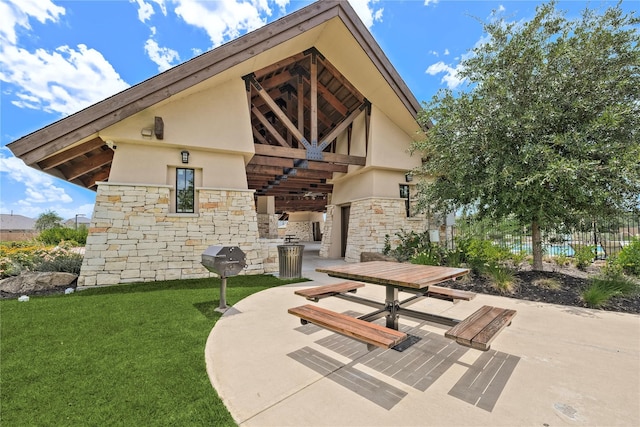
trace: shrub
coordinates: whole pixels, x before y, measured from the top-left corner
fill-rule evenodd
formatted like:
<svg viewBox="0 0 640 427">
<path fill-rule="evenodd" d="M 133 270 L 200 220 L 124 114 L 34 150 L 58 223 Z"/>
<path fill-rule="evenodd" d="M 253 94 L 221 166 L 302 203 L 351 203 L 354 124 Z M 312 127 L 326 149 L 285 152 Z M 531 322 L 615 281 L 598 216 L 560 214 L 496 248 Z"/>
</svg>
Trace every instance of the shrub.
<svg viewBox="0 0 640 427">
<path fill-rule="evenodd" d="M 597 308 L 605 304 L 613 296 L 605 289 L 603 289 L 595 285 L 592 285 L 583 291 L 581 295 L 588 307 L 593 308 Z"/>
<path fill-rule="evenodd" d="M 48 249 L 42 246 L 36 246 L 8 248 L 4 245 L 0 247 L 0 277 L 4 278 L 10 276 L 18 275 L 24 271 L 51 271 L 66 272 L 78 274 L 82 263 L 83 256 L 64 248 Z"/>
<path fill-rule="evenodd" d="M 595 246 L 591 245 L 576 245 L 574 249 L 574 255 L 575 263 L 577 268 L 583 270 L 594 261 L 595 257 Z"/>
<path fill-rule="evenodd" d="M 559 266 L 561 266 L 561 267 L 569 264 L 569 259 L 567 255 L 563 254 L 559 254 L 554 257 L 553 258 L 553 262 Z"/>
<path fill-rule="evenodd" d="M 604 268 L 600 275 L 589 280 L 589 287 L 582 292 L 582 297 L 589 307 L 595 308 L 606 304 L 612 297 L 619 296 L 630 296 L 638 293 L 639 289 L 638 283 L 634 280 L 622 274 L 621 269 L 615 266 Z"/>
<path fill-rule="evenodd" d="M 33 268 L 34 271 L 57 271 L 67 273 L 80 274 L 80 267 L 82 267 L 82 255 L 74 253 L 64 249 L 57 249 L 59 250 L 52 251 L 37 261 Z"/>
<path fill-rule="evenodd" d="M 86 243 L 88 232 L 86 227 L 82 226 L 77 229 L 62 227 L 58 227 L 47 229 L 41 232 L 37 238 L 40 241 L 48 245 L 57 245 L 64 241 L 74 241 L 81 245 L 87 244 Z"/>
<path fill-rule="evenodd" d="M 498 291 L 503 294 L 512 293 L 516 290 L 517 283 L 515 275 L 511 269 L 504 267 L 494 265 L 487 268 L 485 274 L 490 278 L 492 287 Z"/>
<path fill-rule="evenodd" d="M 519 266 L 521 264 L 526 260 L 528 255 L 527 255 L 526 251 L 520 251 L 519 253 L 510 255 L 513 262 L 515 266 Z"/>
<path fill-rule="evenodd" d="M 399 240 L 399 244 L 395 249 L 391 249 L 384 254 L 392 256 L 402 262 L 409 260 L 421 253 L 432 250 L 432 245 L 430 241 L 428 231 L 419 234 L 413 231 L 409 232 L 405 232 L 404 230 L 401 230 L 395 234 Z M 387 247 L 387 243 L 385 243 L 385 251 Z"/>
<path fill-rule="evenodd" d="M 498 264 L 511 258 L 512 254 L 508 249 L 496 245 L 490 241 L 476 238 L 470 238 L 466 239 L 458 239 L 457 246 L 464 255 L 463 258 L 476 274 L 481 274 L 486 271 L 488 267 L 495 268 Z"/>
<path fill-rule="evenodd" d="M 614 263 L 618 265 L 623 269 L 625 273 L 640 276 L 640 239 L 634 238 L 631 242 L 620 251 Z"/>
</svg>

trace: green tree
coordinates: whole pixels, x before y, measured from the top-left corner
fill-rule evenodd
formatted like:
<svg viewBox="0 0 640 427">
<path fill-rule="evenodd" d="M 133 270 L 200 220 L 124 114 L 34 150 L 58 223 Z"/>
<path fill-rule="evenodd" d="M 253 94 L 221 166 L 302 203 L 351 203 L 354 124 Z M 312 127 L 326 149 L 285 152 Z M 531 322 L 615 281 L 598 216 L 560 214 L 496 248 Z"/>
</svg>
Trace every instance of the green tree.
<svg viewBox="0 0 640 427">
<path fill-rule="evenodd" d="M 605 216 L 637 207 L 640 194 L 640 51 L 639 20 L 633 13 L 624 14 L 619 6 L 607 8 L 601 16 L 587 8 L 578 19 L 570 20 L 551 3 L 538 6 L 534 19 L 524 23 L 496 20 L 483 24 L 489 40 L 474 49 L 469 57 L 461 62 L 461 76 L 467 79 L 468 89 L 457 93 L 442 89 L 419 113 L 419 122 L 428 129 L 423 140 L 414 144 L 414 150 L 420 152 L 424 160 L 419 184 L 420 206 L 446 212 L 461 207 L 474 209 L 479 216 L 497 219 L 512 215 L 522 224 L 532 224 L 534 269 L 542 269 L 541 231 L 559 224 L 569 224 L 581 215 Z"/>
<path fill-rule="evenodd" d="M 53 228 L 61 226 L 61 222 L 63 218 L 53 211 L 48 211 L 40 214 L 36 220 L 35 225 L 35 229 L 38 231 L 42 231 Z"/>
</svg>

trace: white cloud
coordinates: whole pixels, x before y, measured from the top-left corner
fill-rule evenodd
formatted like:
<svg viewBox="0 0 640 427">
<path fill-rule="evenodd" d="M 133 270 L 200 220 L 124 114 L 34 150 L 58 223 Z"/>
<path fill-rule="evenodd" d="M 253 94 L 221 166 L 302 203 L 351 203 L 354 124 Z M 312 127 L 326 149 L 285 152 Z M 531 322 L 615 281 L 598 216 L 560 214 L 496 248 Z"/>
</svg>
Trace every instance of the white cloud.
<svg viewBox="0 0 640 427">
<path fill-rule="evenodd" d="M 138 16 L 139 20 L 143 23 L 151 19 L 155 12 L 152 2 L 147 2 L 144 0 L 129 0 L 130 3 L 134 3 L 138 5 Z M 150 0 L 154 3 L 159 7 L 164 16 L 168 15 L 167 14 L 167 10 L 165 0 Z"/>
<path fill-rule="evenodd" d="M 236 38 L 245 32 L 254 30 L 266 24 L 266 20 L 261 14 L 271 15 L 271 13 L 266 0 L 258 0 L 251 2 L 240 2 L 233 0 L 228 0 L 201 2 L 194 0 L 174 0 L 177 5 L 174 12 L 188 24 L 201 28 L 207 32 L 212 43 L 212 47 L 216 47 L 231 39 Z"/>
<path fill-rule="evenodd" d="M 434 75 L 442 73 L 445 73 L 444 77 L 441 80 L 441 82 L 446 84 L 449 89 L 454 89 L 456 88 L 466 81 L 466 79 L 459 76 L 461 70 L 461 66 L 459 63 L 455 68 L 448 65 L 441 61 L 436 63 L 429 66 L 426 71 L 427 74 Z"/>
<path fill-rule="evenodd" d="M 432 4 L 434 5 L 438 3 L 440 1 L 438 0 L 425 0 L 424 3 L 425 6 L 428 6 Z"/>
<path fill-rule="evenodd" d="M 0 172 L 8 181 L 25 185 L 24 198 L 16 202 L 23 207 L 32 207 L 35 205 L 47 203 L 71 203 L 72 199 L 63 188 L 57 186 L 53 177 L 29 167 L 24 164 L 24 162 L 16 157 L 7 157 L 8 150 L 5 146 L 0 149 Z M 8 186 L 2 190 L 10 193 L 14 186 Z M 6 195 L 3 198 L 10 196 Z"/>
<path fill-rule="evenodd" d="M 136 3 L 138 6 L 138 19 L 143 23 L 150 19 L 153 14 L 154 14 L 154 10 L 152 4 L 147 3 L 143 0 L 130 0 L 130 3 Z"/>
<path fill-rule="evenodd" d="M 450 54 L 450 51 L 447 49 L 445 49 L 444 54 L 446 56 Z"/>
<path fill-rule="evenodd" d="M 12 103 L 20 108 L 32 108 L 66 115 L 77 111 L 127 88 L 129 85 L 123 81 L 108 61 L 97 51 L 81 44 L 75 49 L 64 45 L 51 52 L 41 49 L 31 52 L 16 46 L 5 46 L 0 52 L 0 63 L 2 67 L 0 74 L 0 80 L 15 86 L 15 89 L 7 88 L 16 98 Z"/>
<path fill-rule="evenodd" d="M 152 61 L 158 65 L 158 70 L 162 72 L 172 67 L 173 65 L 172 63 L 180 60 L 178 52 L 169 48 L 164 47 L 160 47 L 156 41 L 151 38 L 146 41 L 145 46 L 145 50 L 147 54 Z"/>
<path fill-rule="evenodd" d="M 65 14 L 65 9 L 52 3 L 50 0 L 3 0 L 0 4 L 0 42 L 4 43 L 15 44 L 17 40 L 16 25 L 25 29 L 30 29 L 29 18 L 34 18 L 42 24 L 49 20 L 53 22 L 58 22 L 60 16 Z"/>
<path fill-rule="evenodd" d="M 353 8 L 359 16 L 367 28 L 371 28 L 375 22 L 382 22 L 382 18 L 384 9 L 382 8 L 375 8 L 375 4 L 380 0 L 349 0 L 349 2 Z"/>
<path fill-rule="evenodd" d="M 35 19 L 42 23 L 49 21 L 57 22 L 66 9 L 55 5 L 48 0 L 19 0 L 10 0 L 9 4 L 5 2 L 0 3 L 0 23 L 0 81 L 6 83 L 2 93 L 15 105 L 21 108 L 28 108 L 66 115 L 75 112 L 128 87 L 101 53 L 82 44 L 74 48 L 62 45 L 53 51 L 38 49 L 32 52 L 18 46 L 16 27 L 30 29 L 30 19 Z"/>
</svg>

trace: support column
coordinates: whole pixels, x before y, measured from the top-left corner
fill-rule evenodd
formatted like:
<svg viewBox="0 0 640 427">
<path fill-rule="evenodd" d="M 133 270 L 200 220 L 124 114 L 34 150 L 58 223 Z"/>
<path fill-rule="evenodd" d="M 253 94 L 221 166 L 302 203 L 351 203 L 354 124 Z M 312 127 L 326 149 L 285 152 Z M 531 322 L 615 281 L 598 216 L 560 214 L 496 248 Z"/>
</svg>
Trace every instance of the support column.
<svg viewBox="0 0 640 427">
<path fill-rule="evenodd" d="M 275 200 L 274 196 L 258 196 L 257 201 L 257 216 L 259 233 L 259 237 L 262 238 L 274 239 L 278 237 L 278 217 L 275 213 Z"/>
</svg>

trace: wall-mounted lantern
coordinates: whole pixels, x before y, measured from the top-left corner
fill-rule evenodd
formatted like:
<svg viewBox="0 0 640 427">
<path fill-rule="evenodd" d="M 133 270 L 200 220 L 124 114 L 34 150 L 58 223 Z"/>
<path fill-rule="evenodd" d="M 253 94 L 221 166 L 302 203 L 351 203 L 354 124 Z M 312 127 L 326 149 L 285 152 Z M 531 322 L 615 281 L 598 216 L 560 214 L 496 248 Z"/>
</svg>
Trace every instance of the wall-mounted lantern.
<svg viewBox="0 0 640 427">
<path fill-rule="evenodd" d="M 412 182 L 413 178 L 413 176 L 411 172 L 409 172 L 405 174 L 405 180 L 408 184 L 408 182 Z"/>
<path fill-rule="evenodd" d="M 189 163 L 189 152 L 185 150 L 181 151 L 181 159 L 183 164 L 185 164 Z"/>
</svg>

